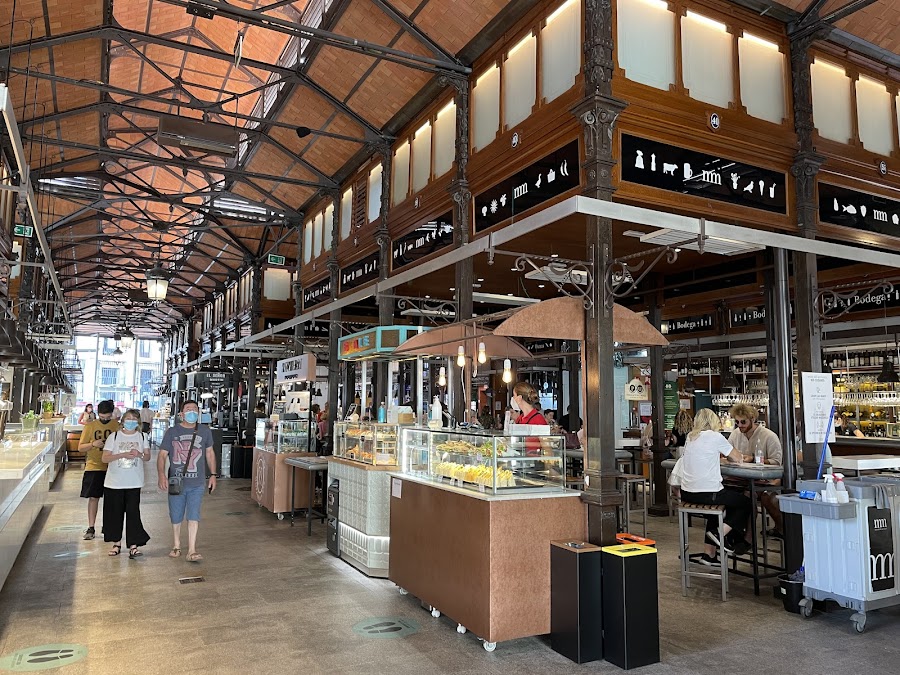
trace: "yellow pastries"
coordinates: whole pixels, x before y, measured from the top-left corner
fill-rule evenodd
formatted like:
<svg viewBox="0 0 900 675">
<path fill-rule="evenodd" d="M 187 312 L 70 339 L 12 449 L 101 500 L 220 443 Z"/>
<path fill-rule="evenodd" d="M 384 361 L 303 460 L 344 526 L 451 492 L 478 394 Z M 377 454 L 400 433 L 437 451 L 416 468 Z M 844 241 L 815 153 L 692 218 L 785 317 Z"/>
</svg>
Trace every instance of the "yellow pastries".
<svg viewBox="0 0 900 675">
<path fill-rule="evenodd" d="M 494 475 L 492 467 L 484 465 L 465 465 L 453 462 L 441 462 L 434 466 L 434 474 L 443 477 L 489 487 L 494 485 Z M 496 483 L 498 487 L 515 487 L 515 480 L 512 471 L 505 469 L 499 469 L 497 473 L 497 479 Z"/>
</svg>

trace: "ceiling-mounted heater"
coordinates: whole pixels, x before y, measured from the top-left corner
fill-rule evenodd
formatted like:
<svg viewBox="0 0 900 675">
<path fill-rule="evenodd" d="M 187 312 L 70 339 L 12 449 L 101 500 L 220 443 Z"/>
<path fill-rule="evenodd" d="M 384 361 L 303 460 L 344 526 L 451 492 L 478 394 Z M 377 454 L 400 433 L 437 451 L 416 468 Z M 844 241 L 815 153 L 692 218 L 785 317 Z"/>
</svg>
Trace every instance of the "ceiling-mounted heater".
<svg viewBox="0 0 900 675">
<path fill-rule="evenodd" d="M 238 132 L 234 128 L 227 126 L 178 117 L 161 117 L 159 121 L 157 141 L 160 146 L 177 147 L 188 150 L 195 150 L 226 157 L 236 157 L 239 140 Z"/>
</svg>

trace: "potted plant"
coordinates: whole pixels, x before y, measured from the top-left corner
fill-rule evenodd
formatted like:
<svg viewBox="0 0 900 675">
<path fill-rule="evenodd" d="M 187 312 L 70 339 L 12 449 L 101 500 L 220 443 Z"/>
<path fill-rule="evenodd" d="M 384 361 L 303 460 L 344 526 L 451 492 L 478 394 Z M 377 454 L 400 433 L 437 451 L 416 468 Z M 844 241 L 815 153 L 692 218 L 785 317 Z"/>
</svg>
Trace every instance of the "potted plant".
<svg viewBox="0 0 900 675">
<path fill-rule="evenodd" d="M 54 411 L 54 405 L 53 401 L 47 400 L 42 402 L 42 417 L 44 420 L 48 420 L 52 419 Z"/>
<path fill-rule="evenodd" d="M 38 421 L 38 417 L 33 410 L 30 410 L 22 415 L 21 420 L 23 431 L 33 431 L 36 429 Z"/>
</svg>

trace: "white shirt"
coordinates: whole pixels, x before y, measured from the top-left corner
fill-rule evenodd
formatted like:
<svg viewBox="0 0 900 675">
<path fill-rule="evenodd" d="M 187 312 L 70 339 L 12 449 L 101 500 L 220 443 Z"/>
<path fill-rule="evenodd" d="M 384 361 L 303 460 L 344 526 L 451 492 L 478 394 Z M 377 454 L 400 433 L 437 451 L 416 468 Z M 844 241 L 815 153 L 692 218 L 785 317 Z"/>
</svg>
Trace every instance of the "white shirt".
<svg viewBox="0 0 900 675">
<path fill-rule="evenodd" d="M 155 413 L 152 409 L 148 408 L 141 408 L 139 412 L 140 412 L 141 423 L 148 423 L 152 424 L 154 417 Z"/>
<path fill-rule="evenodd" d="M 109 463 L 104 483 L 105 487 L 117 489 L 141 488 L 144 484 L 144 462 L 142 457 L 129 457 L 114 460 Z M 136 450 L 143 452 L 149 449 L 149 440 L 146 435 L 139 431 L 129 434 L 125 430 L 121 430 L 109 435 L 105 443 L 104 450 L 113 454 L 118 454 Z"/>
<path fill-rule="evenodd" d="M 732 445 L 717 431 L 705 430 L 693 441 L 689 435 L 684 447 L 684 452 L 681 459 L 682 467 L 681 489 L 688 492 L 699 493 L 716 493 L 723 489 L 720 467 L 720 457 L 729 455 L 733 450 Z"/>
<path fill-rule="evenodd" d="M 728 439 L 731 445 L 745 456 L 754 456 L 757 445 L 762 449 L 767 463 L 774 465 L 782 465 L 783 451 L 781 443 L 777 435 L 767 427 L 756 424 L 750 439 L 739 429 L 735 429 L 730 435 Z"/>
</svg>

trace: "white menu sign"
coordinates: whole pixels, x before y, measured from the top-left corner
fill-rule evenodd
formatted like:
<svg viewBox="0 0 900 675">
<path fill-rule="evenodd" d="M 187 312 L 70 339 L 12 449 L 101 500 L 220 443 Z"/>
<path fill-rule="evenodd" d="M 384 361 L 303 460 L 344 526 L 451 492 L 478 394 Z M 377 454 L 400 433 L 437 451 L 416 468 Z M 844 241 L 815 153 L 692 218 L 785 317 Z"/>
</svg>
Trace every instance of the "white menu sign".
<svg viewBox="0 0 900 675">
<path fill-rule="evenodd" d="M 801 372 L 801 389 L 805 442 L 821 444 L 825 439 L 826 430 L 828 429 L 834 403 L 833 379 L 830 373 Z M 835 431 L 832 423 L 828 441 L 833 442 L 835 438 Z"/>
</svg>

